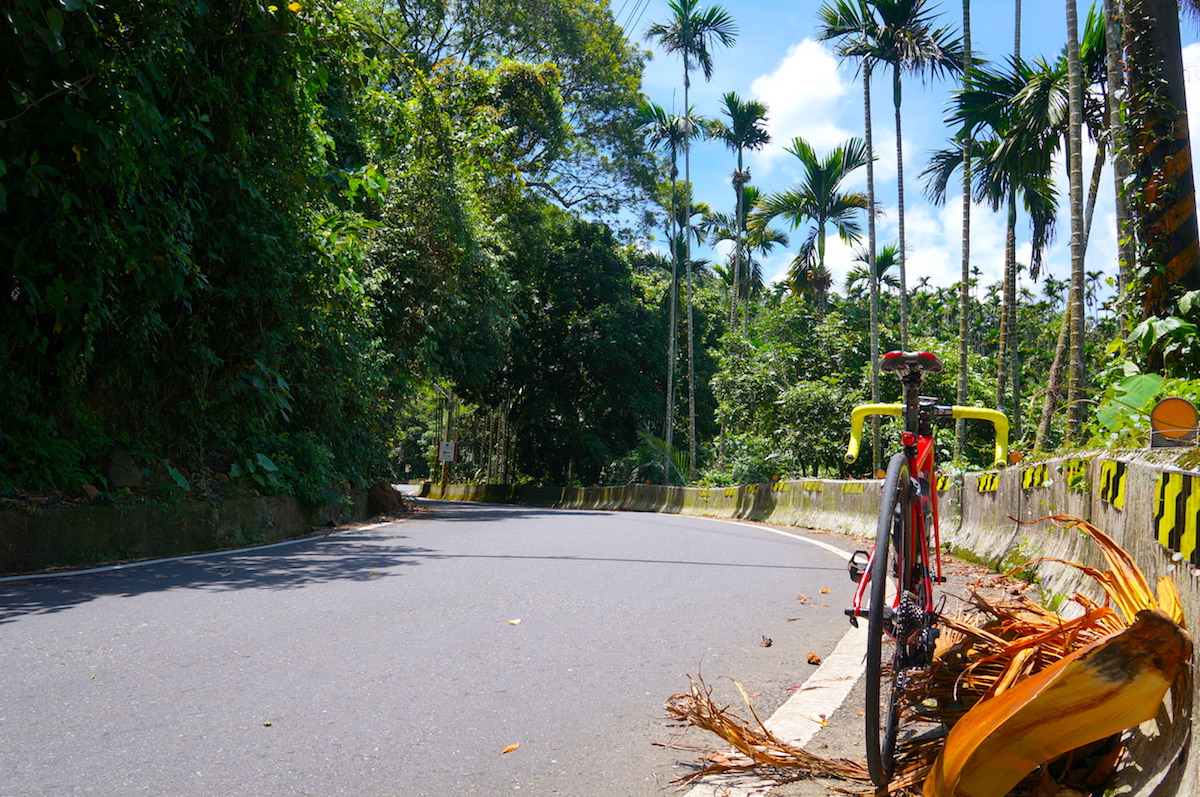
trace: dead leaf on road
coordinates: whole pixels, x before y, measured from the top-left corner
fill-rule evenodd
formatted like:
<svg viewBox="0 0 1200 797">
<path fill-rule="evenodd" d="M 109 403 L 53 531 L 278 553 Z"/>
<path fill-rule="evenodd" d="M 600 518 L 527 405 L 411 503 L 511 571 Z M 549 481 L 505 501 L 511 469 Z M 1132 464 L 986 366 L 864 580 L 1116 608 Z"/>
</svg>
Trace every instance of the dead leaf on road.
<svg viewBox="0 0 1200 797">
<path fill-rule="evenodd" d="M 769 647 L 773 645 L 773 640 L 767 636 L 763 635 L 762 640 L 759 644 L 763 647 Z"/>
<path fill-rule="evenodd" d="M 499 754 L 502 755 L 510 753 L 516 750 L 520 747 L 520 742 L 511 744 L 504 748 Z"/>
<path fill-rule="evenodd" d="M 822 658 L 814 652 L 810 652 L 806 659 L 808 663 L 814 665 L 818 665 L 822 663 Z"/>
</svg>

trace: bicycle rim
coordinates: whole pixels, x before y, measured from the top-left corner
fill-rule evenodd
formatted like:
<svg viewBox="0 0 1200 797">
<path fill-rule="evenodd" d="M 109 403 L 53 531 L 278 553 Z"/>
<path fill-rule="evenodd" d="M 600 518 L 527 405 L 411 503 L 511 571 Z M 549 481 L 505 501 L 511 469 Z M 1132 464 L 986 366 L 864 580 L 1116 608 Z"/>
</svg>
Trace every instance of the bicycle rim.
<svg viewBox="0 0 1200 797">
<path fill-rule="evenodd" d="M 893 770 L 899 711 L 897 678 L 903 668 L 898 660 L 901 652 L 890 634 L 891 624 L 885 616 L 885 608 L 890 606 L 888 595 L 889 578 L 895 575 L 897 552 L 892 542 L 905 539 L 904 532 L 911 516 L 911 484 L 907 460 L 903 454 L 895 454 L 890 462 L 884 482 L 873 557 L 870 568 L 870 605 L 868 610 L 866 671 L 865 734 L 868 769 L 874 783 L 880 787 L 887 787 Z"/>
</svg>

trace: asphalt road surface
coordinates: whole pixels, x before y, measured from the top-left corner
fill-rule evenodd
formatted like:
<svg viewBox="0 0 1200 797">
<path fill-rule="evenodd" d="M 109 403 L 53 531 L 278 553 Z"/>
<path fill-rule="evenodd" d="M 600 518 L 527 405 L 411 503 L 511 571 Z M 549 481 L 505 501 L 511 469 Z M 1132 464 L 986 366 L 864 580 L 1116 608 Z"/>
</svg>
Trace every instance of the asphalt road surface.
<svg viewBox="0 0 1200 797">
<path fill-rule="evenodd" d="M 692 755 L 651 743 L 683 740 L 662 719 L 665 699 L 687 689 L 689 673 L 726 686 L 735 677 L 767 716 L 813 671 L 807 655 L 827 656 L 848 628 L 840 608 L 850 592 L 843 559 L 793 531 L 681 516 L 422 502 L 417 516 L 266 548 L 89 573 L 0 583 L 0 795 L 332 795 L 430 797 L 509 794 L 626 797 L 675 793 L 668 784 L 690 770 Z"/>
</svg>

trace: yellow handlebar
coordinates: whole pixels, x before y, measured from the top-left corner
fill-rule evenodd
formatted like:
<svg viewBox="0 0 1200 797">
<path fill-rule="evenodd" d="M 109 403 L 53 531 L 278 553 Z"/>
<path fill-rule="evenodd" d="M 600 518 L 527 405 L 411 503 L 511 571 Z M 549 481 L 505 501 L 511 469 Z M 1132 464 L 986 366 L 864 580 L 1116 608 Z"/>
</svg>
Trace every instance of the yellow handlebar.
<svg viewBox="0 0 1200 797">
<path fill-rule="evenodd" d="M 993 467 L 1000 470 L 1008 465 L 1008 447 L 1009 421 L 1003 413 L 992 409 L 973 407 L 953 406 L 951 410 L 951 417 L 957 419 L 968 419 L 983 420 L 994 424 L 996 435 L 996 443 Z M 904 407 L 900 404 L 870 404 L 856 407 L 851 414 L 851 434 L 845 459 L 848 464 L 856 461 L 860 447 L 864 421 L 869 416 L 876 415 L 902 417 Z"/>
<path fill-rule="evenodd" d="M 851 416 L 851 434 L 845 459 L 848 464 L 856 461 L 861 443 L 862 432 L 865 419 L 872 415 L 880 415 L 901 417 L 903 412 L 903 405 L 897 404 L 869 404 L 855 407 Z"/>
</svg>

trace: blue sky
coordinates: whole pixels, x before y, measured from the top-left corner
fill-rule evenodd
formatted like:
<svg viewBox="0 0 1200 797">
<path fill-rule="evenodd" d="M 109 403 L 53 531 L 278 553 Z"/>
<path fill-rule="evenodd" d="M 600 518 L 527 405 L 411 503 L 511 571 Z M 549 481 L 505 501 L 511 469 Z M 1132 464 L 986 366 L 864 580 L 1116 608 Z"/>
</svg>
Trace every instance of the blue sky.
<svg viewBox="0 0 1200 797">
<path fill-rule="evenodd" d="M 714 74 L 708 83 L 698 70 L 692 73 L 691 103 L 699 114 L 717 117 L 724 92 L 762 101 L 769 107 L 767 128 L 773 139 L 768 147 L 746 157 L 756 186 L 768 193 L 787 189 L 800 178 L 796 159 L 784 150 L 796 135 L 807 139 L 821 155 L 849 137 L 863 135 L 862 83 L 852 64 L 839 62 L 831 45 L 815 42 L 817 11 L 821 4 L 815 0 L 733 0 L 721 3 L 740 27 L 736 45 L 714 50 Z M 933 285 L 950 286 L 961 276 L 961 198 L 955 197 L 940 207 L 927 203 L 919 177 L 932 151 L 945 145 L 948 135 L 943 119 L 952 86 L 945 81 L 908 78 L 904 86 L 903 131 L 909 287 L 925 276 Z M 662 53 L 641 37 L 650 25 L 670 18 L 666 0 L 614 0 L 612 10 L 631 38 L 655 53 L 644 74 L 643 89 L 651 100 L 678 113 L 682 110 L 682 65 L 679 57 Z M 877 199 L 885 205 L 885 215 L 878 222 L 879 241 L 891 242 L 897 239 L 895 136 L 889 75 L 876 74 L 872 94 Z M 729 177 L 735 166 L 735 154 L 715 141 L 694 143 L 690 162 L 697 200 L 731 213 L 735 199 Z M 1014 3 L 1010 0 L 972 2 L 972 44 L 977 55 L 999 63 L 1012 52 L 1014 41 Z M 1056 58 L 1064 43 L 1066 27 L 1064 3 L 1023 2 L 1021 56 Z M 1003 268 L 1004 226 L 1003 216 L 977 206 L 972 211 L 972 265 L 979 268 L 984 286 L 997 281 Z M 1112 175 L 1106 166 L 1087 255 L 1087 270 L 1116 274 Z M 1184 18 L 1182 28 L 1194 140 L 1200 131 L 1200 29 L 1194 20 Z M 1045 254 L 1049 273 L 1063 279 L 1069 272 L 1069 217 L 1066 206 L 1065 171 L 1058 180 L 1063 201 L 1054 242 Z M 845 273 L 852 265 L 853 251 L 831 234 L 826 259 L 841 292 Z M 804 233 L 796 230 L 791 251 L 776 250 L 764 261 L 768 282 L 783 277 Z M 958 1 L 941 3 L 942 23 L 961 28 L 962 10 Z M 1027 220 L 1018 221 L 1018 260 L 1027 264 L 1029 256 Z M 847 187 L 865 191 L 865 169 Z M 1085 146 L 1085 172 L 1089 175 L 1095 146 Z M 1089 5 L 1079 2 L 1081 28 Z M 1022 281 L 1038 294 L 1041 285 Z"/>
</svg>

